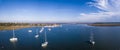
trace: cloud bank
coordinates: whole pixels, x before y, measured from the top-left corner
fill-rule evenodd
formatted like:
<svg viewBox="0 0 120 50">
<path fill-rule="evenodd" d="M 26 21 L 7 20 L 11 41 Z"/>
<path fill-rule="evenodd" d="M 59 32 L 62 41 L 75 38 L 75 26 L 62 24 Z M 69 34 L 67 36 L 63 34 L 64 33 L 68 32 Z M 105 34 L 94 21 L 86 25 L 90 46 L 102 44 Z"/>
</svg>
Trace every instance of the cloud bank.
<svg viewBox="0 0 120 50">
<path fill-rule="evenodd" d="M 120 23 L 120 2 L 119 4 L 120 0 L 93 0 L 93 2 L 89 2 L 89 4 L 88 2 L 89 6 L 93 6 L 99 9 L 99 12 L 94 13 L 90 13 L 86 14 L 87 13 L 82 13 L 81 12 L 80 17 L 78 17 L 81 21 L 86 22 L 105 22 L 103 21 L 107 22 L 105 21 L 109 22 L 107 21 L 112 22 L 118 22 L 119 21 Z"/>
</svg>

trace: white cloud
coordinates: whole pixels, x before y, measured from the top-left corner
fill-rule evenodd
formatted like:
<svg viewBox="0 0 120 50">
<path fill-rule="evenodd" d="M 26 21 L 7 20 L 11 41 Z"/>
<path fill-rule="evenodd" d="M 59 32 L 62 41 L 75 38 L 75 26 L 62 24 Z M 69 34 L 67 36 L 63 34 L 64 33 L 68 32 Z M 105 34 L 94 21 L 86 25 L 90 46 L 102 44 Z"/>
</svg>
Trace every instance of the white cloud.
<svg viewBox="0 0 120 50">
<path fill-rule="evenodd" d="M 95 2 L 89 2 L 89 5 L 92 6 L 96 7 L 96 8 L 100 9 L 100 12 L 95 13 L 91 13 L 85 14 L 86 13 L 81 13 L 79 18 L 81 21 L 88 22 L 100 22 L 104 21 L 111 20 L 111 19 L 116 17 L 120 19 L 120 17 L 117 16 L 120 16 L 120 8 L 119 10 L 120 6 L 120 2 L 119 4 L 120 0 L 92 0 Z"/>
</svg>

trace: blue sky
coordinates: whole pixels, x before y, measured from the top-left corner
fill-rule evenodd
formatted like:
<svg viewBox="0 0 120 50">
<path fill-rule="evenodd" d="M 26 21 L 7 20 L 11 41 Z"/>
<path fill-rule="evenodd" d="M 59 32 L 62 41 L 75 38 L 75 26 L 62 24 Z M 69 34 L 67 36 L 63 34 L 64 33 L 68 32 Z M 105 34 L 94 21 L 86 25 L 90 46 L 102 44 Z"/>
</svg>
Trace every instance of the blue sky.
<svg viewBox="0 0 120 50">
<path fill-rule="evenodd" d="M 106 6 L 106 7 L 108 6 L 104 4 L 108 2 L 108 0 L 102 0 L 104 1 L 96 0 L 0 0 L 0 22 L 107 22 L 105 21 L 109 22 L 113 21 L 115 22 L 119 22 L 120 17 L 118 17 L 119 11 L 118 13 L 112 12 L 114 11 L 116 10 L 103 8 Z M 116 4 L 119 6 L 115 6 L 117 7 L 120 7 L 119 4 Z M 107 8 L 113 8 L 113 6 L 109 7 Z M 113 1 L 111 0 L 110 0 L 111 2 Z M 115 5 L 114 3 L 113 5 Z M 108 11 L 109 10 L 111 11 Z M 108 17 L 109 16 L 111 17 Z"/>
</svg>

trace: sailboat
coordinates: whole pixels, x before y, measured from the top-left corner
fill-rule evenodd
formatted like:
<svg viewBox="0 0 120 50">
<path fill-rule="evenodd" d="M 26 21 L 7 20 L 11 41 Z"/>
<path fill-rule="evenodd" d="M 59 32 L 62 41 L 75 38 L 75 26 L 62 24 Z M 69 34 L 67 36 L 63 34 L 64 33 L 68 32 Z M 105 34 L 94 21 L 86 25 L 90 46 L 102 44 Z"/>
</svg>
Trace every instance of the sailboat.
<svg viewBox="0 0 120 50">
<path fill-rule="evenodd" d="M 11 43 L 12 42 L 17 42 L 18 40 L 19 39 L 15 37 L 14 28 L 13 30 L 13 37 L 9 39 Z"/>
<path fill-rule="evenodd" d="M 39 37 L 38 30 L 37 28 L 35 38 L 38 38 Z"/>
<path fill-rule="evenodd" d="M 32 32 L 32 30 L 28 30 L 28 32 Z"/>
<path fill-rule="evenodd" d="M 90 42 L 93 46 L 95 44 L 94 37 L 93 38 L 93 34 L 92 32 L 90 38 Z"/>
<path fill-rule="evenodd" d="M 51 28 L 48 28 L 49 31 L 51 31 Z"/>
<path fill-rule="evenodd" d="M 44 27 L 42 27 L 42 30 L 41 28 L 40 33 L 42 33 L 44 29 Z"/>
<path fill-rule="evenodd" d="M 45 48 L 46 46 L 47 48 L 48 43 L 46 33 L 45 31 L 45 40 L 44 44 L 43 42 L 41 46 Z"/>
</svg>

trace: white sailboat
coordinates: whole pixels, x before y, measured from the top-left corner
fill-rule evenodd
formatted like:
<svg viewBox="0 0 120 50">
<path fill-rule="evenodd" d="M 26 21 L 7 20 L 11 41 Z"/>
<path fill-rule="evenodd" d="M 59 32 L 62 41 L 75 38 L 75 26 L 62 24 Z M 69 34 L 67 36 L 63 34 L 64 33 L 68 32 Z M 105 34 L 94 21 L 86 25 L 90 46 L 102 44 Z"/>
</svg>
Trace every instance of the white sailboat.
<svg viewBox="0 0 120 50">
<path fill-rule="evenodd" d="M 19 39 L 15 37 L 14 28 L 13 30 L 13 37 L 9 39 L 11 43 L 12 42 L 17 42 L 18 40 Z"/>
<path fill-rule="evenodd" d="M 33 30 L 29 30 L 27 31 L 31 33 L 32 31 Z"/>
<path fill-rule="evenodd" d="M 38 38 L 39 37 L 38 30 L 37 28 L 35 38 Z"/>
<path fill-rule="evenodd" d="M 94 37 L 93 33 L 91 33 L 90 38 L 90 42 L 93 46 L 95 43 L 94 39 L 93 35 Z"/>
<path fill-rule="evenodd" d="M 49 31 L 51 31 L 51 28 L 48 28 Z"/>
<path fill-rule="evenodd" d="M 41 46 L 45 48 L 46 46 L 47 48 L 48 43 L 46 33 L 45 31 L 45 40 L 44 44 L 43 42 Z"/>
<path fill-rule="evenodd" d="M 42 27 L 42 30 L 41 28 L 40 33 L 42 33 L 44 29 L 44 27 Z"/>
</svg>

